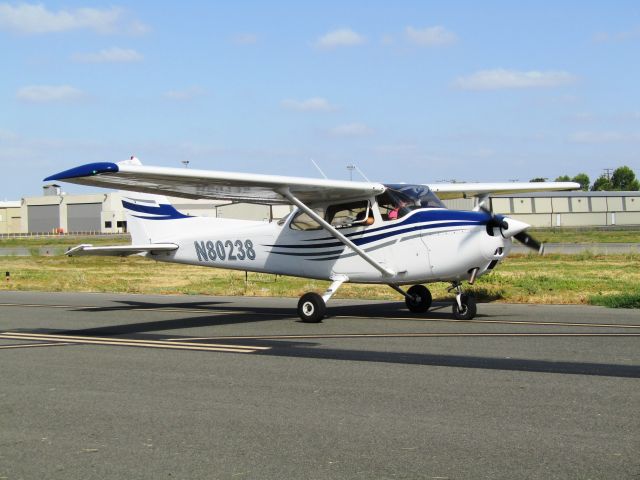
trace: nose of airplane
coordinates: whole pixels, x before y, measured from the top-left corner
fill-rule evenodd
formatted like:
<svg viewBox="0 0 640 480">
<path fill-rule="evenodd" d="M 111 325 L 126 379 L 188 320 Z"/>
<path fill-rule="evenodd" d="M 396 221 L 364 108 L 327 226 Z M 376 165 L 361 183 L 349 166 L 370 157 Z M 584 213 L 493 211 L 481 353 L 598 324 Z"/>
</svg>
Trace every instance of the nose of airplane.
<svg viewBox="0 0 640 480">
<path fill-rule="evenodd" d="M 510 238 L 524 231 L 530 227 L 530 225 L 524 222 L 517 220 L 511 218 L 505 217 L 503 221 L 507 223 L 506 228 L 501 228 L 501 233 L 504 238 Z"/>
</svg>

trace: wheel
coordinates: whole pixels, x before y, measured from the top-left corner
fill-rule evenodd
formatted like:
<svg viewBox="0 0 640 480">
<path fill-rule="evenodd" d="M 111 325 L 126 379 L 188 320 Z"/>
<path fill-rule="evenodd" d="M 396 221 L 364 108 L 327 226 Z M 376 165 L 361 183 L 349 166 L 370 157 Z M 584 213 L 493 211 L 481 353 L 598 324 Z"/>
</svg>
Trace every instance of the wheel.
<svg viewBox="0 0 640 480">
<path fill-rule="evenodd" d="M 322 297 L 318 294 L 310 291 L 302 296 L 299 301 L 297 310 L 302 322 L 309 323 L 317 323 L 321 322 L 325 315 L 326 309 L 326 305 Z"/>
<path fill-rule="evenodd" d="M 475 299 L 471 296 L 463 294 L 461 298 L 462 309 L 458 308 L 457 300 L 453 305 L 453 315 L 454 319 L 463 320 L 469 320 L 475 317 L 477 311 Z"/>
<path fill-rule="evenodd" d="M 430 307 L 432 303 L 432 296 L 428 288 L 422 285 L 413 285 L 407 292 L 410 297 L 405 297 L 405 302 L 409 310 L 414 313 L 422 313 L 427 311 Z"/>
</svg>

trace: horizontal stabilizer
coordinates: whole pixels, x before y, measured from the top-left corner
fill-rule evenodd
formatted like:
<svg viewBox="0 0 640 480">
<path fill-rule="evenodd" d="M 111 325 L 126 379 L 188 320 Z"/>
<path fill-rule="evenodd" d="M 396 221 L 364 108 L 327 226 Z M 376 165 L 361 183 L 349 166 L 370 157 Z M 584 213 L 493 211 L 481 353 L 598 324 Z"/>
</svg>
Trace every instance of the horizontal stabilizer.
<svg viewBox="0 0 640 480">
<path fill-rule="evenodd" d="M 99 256 L 127 256 L 144 253 L 156 254 L 158 253 L 174 251 L 178 249 L 178 245 L 171 243 L 159 243 L 155 244 L 135 245 L 100 246 L 95 247 L 90 244 L 82 244 L 72 248 L 66 252 L 66 256 L 86 256 L 90 255 Z"/>
</svg>

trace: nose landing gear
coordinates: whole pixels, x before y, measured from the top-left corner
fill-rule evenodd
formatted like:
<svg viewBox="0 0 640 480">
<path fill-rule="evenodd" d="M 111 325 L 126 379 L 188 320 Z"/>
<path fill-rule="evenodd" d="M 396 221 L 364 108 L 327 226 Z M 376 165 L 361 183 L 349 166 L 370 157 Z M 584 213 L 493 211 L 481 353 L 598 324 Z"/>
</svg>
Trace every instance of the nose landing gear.
<svg viewBox="0 0 640 480">
<path fill-rule="evenodd" d="M 456 290 L 456 301 L 454 302 L 452 310 L 454 319 L 461 320 L 470 320 L 475 317 L 477 310 L 475 300 L 473 296 L 464 293 L 460 282 L 454 282 L 449 290 Z"/>
</svg>

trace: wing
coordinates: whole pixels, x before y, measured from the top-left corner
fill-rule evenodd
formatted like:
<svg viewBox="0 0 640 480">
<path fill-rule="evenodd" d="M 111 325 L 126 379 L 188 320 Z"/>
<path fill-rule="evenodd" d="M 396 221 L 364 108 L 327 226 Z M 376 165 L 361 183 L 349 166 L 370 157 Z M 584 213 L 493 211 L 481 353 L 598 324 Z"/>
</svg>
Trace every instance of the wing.
<svg viewBox="0 0 640 480">
<path fill-rule="evenodd" d="M 118 163 L 105 163 L 87 164 L 49 176 L 44 181 L 61 181 L 85 185 L 197 199 L 209 199 L 237 201 L 266 204 L 291 204 L 280 192 L 287 188 L 295 196 L 307 204 L 312 205 L 330 201 L 334 202 L 349 201 L 369 197 L 383 192 L 385 188 L 382 184 L 374 183 L 329 180 L 294 177 L 252 174 L 137 165 L 126 162 Z"/>
<path fill-rule="evenodd" d="M 430 184 L 426 185 L 442 199 L 465 198 L 475 196 L 480 196 L 488 194 L 502 194 L 532 192 L 547 191 L 552 191 L 575 190 L 580 188 L 580 184 L 573 182 L 510 182 L 508 183 L 468 183 Z"/>
<path fill-rule="evenodd" d="M 82 244 L 68 250 L 65 254 L 68 256 L 84 256 L 88 255 L 97 256 L 128 256 L 143 253 L 158 254 L 164 252 L 174 251 L 178 249 L 178 245 L 170 243 L 157 244 L 135 245 L 127 245 L 109 246 L 95 247 L 90 244 Z"/>
</svg>

